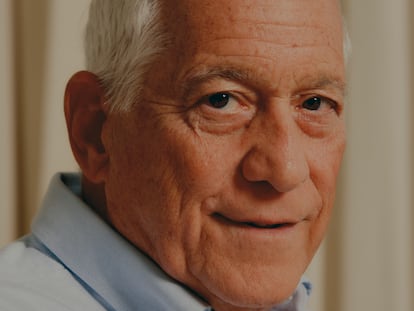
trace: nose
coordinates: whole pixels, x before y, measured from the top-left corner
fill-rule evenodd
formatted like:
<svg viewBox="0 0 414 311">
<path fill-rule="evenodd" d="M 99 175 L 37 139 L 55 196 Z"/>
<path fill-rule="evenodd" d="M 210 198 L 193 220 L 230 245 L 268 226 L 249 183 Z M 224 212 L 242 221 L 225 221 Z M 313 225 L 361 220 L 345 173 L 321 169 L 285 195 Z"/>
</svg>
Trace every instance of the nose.
<svg viewBox="0 0 414 311">
<path fill-rule="evenodd" d="M 297 125 L 289 109 L 275 109 L 271 112 L 267 112 L 262 114 L 261 120 L 255 128 L 251 128 L 253 145 L 242 161 L 242 174 L 247 181 L 254 182 L 267 182 L 277 191 L 281 193 L 288 192 L 292 190 L 305 181 L 309 176 L 309 168 L 305 153 L 306 147 L 306 138 Z"/>
</svg>

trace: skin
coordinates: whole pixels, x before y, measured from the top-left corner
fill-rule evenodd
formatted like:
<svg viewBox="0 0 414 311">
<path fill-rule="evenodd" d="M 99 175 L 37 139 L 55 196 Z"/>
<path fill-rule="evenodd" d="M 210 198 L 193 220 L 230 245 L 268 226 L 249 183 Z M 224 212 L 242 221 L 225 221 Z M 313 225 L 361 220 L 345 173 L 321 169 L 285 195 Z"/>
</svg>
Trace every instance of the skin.
<svg viewBox="0 0 414 311">
<path fill-rule="evenodd" d="M 172 45 L 149 69 L 141 100 L 129 113 L 109 113 L 96 76 L 87 72 L 76 73 L 68 84 L 65 101 L 65 110 L 72 149 L 84 175 L 84 198 L 124 236 L 154 260 L 163 270 L 207 301 L 217 310 L 269 310 L 271 306 L 282 302 L 292 294 L 321 241 L 327 226 L 334 200 L 335 184 L 345 144 L 343 112 L 345 75 L 342 48 L 341 16 L 337 2 L 332 0 L 258 0 L 253 2 L 245 0 L 184 0 L 166 2 L 163 8 L 163 21 L 173 36 Z"/>
</svg>

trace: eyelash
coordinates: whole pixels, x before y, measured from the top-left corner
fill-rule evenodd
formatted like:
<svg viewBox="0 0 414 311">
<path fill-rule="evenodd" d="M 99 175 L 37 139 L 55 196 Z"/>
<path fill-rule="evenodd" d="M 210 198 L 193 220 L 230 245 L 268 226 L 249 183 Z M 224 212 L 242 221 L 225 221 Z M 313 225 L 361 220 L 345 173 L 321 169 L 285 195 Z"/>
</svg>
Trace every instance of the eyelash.
<svg viewBox="0 0 414 311">
<path fill-rule="evenodd" d="M 204 96 L 198 101 L 197 105 L 206 105 L 211 109 L 217 111 L 226 110 L 226 113 L 229 113 L 235 109 L 246 108 L 250 105 L 244 100 L 242 95 L 238 95 L 233 92 L 229 91 L 220 91 L 216 92 L 210 93 Z M 295 109 L 302 110 L 311 116 L 311 114 L 314 115 L 318 112 L 320 113 L 323 112 L 333 111 L 339 114 L 341 109 L 339 104 L 331 98 L 321 95 L 315 94 L 311 94 L 305 95 L 297 95 L 296 98 L 297 100 L 292 99 L 297 102 Z M 316 103 L 318 106 L 313 109 L 310 107 L 306 107 L 307 102 L 311 104 Z M 235 102 L 236 101 L 239 106 L 234 106 Z M 247 99 L 248 103 L 250 101 Z"/>
<path fill-rule="evenodd" d="M 233 97 L 232 95 L 226 92 L 217 92 L 219 93 L 214 93 L 206 97 L 211 106 L 214 108 L 220 109 L 223 108 L 228 105 L 229 100 Z M 220 102 L 217 106 L 212 103 L 212 102 L 214 99 L 218 101 L 225 101 L 225 102 L 222 106 Z"/>
<path fill-rule="evenodd" d="M 330 108 L 336 111 L 337 111 L 338 107 L 338 105 L 334 100 L 327 98 L 323 96 L 315 95 L 314 95 L 306 98 L 305 100 L 301 101 L 300 107 L 310 111 L 316 111 L 320 110 L 321 106 L 325 103 L 325 104 L 329 105 Z M 318 106 L 316 109 L 307 109 L 305 106 L 306 102 L 313 100 L 315 102 L 317 102 Z"/>
<path fill-rule="evenodd" d="M 221 91 L 217 92 L 211 93 L 202 97 L 197 103 L 198 106 L 205 105 L 211 109 L 217 111 L 226 110 L 230 110 L 230 111 L 240 109 L 245 110 L 249 104 L 247 104 L 246 99 L 243 99 L 243 96 L 234 92 L 228 91 Z"/>
</svg>

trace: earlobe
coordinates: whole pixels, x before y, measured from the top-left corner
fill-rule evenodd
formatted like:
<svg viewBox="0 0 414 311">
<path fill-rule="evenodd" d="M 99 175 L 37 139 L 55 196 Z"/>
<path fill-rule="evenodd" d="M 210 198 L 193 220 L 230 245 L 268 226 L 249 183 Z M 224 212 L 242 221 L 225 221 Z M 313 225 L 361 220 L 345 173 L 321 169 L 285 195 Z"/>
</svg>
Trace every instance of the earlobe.
<svg viewBox="0 0 414 311">
<path fill-rule="evenodd" d="M 104 93 L 97 77 L 92 73 L 85 71 L 81 71 L 72 76 L 67 85 L 65 93 L 64 106 L 65 115 L 69 138 L 72 151 L 84 175 L 90 182 L 97 183 L 101 183 L 105 180 L 108 163 L 108 156 L 104 145 L 102 141 L 102 132 L 103 126 L 106 120 L 106 113 L 104 104 L 105 100 Z"/>
</svg>

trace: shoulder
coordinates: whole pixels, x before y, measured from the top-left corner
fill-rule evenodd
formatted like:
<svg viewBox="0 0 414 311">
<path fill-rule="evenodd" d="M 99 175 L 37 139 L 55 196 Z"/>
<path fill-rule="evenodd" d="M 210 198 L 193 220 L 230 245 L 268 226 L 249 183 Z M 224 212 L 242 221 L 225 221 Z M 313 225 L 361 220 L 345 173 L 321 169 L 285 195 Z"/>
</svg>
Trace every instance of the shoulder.
<svg viewBox="0 0 414 311">
<path fill-rule="evenodd" d="M 83 288 L 62 265 L 35 249 L 30 247 L 27 247 L 23 241 L 18 241 L 11 244 L 0 251 L 0 310 L 104 310 Z"/>
</svg>

